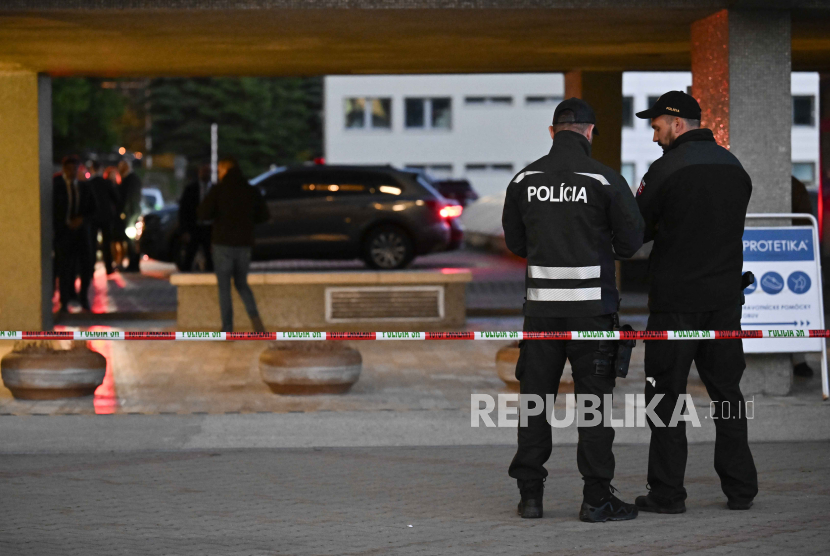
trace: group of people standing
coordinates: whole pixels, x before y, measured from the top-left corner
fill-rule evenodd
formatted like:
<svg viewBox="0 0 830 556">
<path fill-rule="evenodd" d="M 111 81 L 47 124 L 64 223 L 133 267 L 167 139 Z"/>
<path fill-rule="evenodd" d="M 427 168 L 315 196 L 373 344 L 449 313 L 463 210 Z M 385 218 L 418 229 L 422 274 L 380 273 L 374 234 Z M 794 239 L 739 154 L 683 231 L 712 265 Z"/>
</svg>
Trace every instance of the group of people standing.
<svg viewBox="0 0 830 556">
<path fill-rule="evenodd" d="M 103 168 L 96 159 L 87 163 L 88 177 L 85 181 L 78 178 L 80 162 L 77 156 L 68 156 L 63 159 L 61 172 L 53 177 L 53 197 L 54 269 L 58 284 L 61 312 L 68 312 L 70 302 L 77 301 L 82 310 L 90 311 L 89 291 L 99 248 L 108 275 L 118 270 L 139 271 L 139 255 L 134 243 L 126 234 L 127 226 L 133 226 L 141 213 L 141 179 L 133 172 L 130 160 L 122 159 L 116 167 Z M 80 277 L 80 289 L 75 288 Z M 122 266 L 126 259 L 127 267 Z"/>
</svg>

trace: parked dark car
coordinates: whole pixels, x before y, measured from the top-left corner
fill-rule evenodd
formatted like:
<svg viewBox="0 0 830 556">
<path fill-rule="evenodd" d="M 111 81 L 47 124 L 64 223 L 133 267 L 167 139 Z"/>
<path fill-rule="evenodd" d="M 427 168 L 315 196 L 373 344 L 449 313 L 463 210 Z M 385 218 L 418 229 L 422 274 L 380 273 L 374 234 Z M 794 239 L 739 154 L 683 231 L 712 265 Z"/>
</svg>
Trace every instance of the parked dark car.
<svg viewBox="0 0 830 556">
<path fill-rule="evenodd" d="M 283 259 L 362 259 L 370 268 L 395 269 L 406 267 L 416 256 L 439 251 L 455 250 L 462 244 L 463 232 L 458 219 L 463 209 L 457 201 L 443 197 L 425 176 L 387 166 L 379 167 L 319 165 L 273 170 L 251 180 L 251 185 L 260 188 L 268 204 L 270 219 L 256 228 L 252 258 L 256 261 Z M 178 223 L 178 206 L 172 205 L 143 216 L 139 243 L 141 252 L 154 259 L 176 263 L 181 268 L 184 253 Z"/>
</svg>

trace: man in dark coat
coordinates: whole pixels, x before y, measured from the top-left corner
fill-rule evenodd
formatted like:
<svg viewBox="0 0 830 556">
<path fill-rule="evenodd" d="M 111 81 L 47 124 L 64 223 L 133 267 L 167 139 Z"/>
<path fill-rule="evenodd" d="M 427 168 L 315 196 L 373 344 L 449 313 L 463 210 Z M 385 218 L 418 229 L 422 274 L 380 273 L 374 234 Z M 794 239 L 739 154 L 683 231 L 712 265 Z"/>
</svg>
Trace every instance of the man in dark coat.
<svg viewBox="0 0 830 556">
<path fill-rule="evenodd" d="M 96 203 L 85 184 L 79 183 L 77 179 L 77 172 L 79 164 L 77 157 L 70 156 L 63 159 L 61 174 L 53 178 L 53 221 L 55 261 L 56 273 L 59 279 L 60 309 L 62 313 L 68 312 L 69 301 L 76 296 L 75 279 L 79 273 L 81 278 L 80 303 L 83 310 L 90 310 L 88 294 L 92 276 L 92 257 L 90 237 L 90 222 L 96 211 Z"/>
<path fill-rule="evenodd" d="M 651 165 L 639 187 L 637 200 L 646 225 L 644 241 L 655 241 L 649 260 L 649 309 L 648 330 L 741 330 L 742 297 L 743 236 L 747 209 L 752 190 L 751 178 L 736 157 L 716 142 L 711 130 L 700 127 L 701 109 L 696 99 L 679 90 L 663 94 L 651 108 L 636 115 L 651 122 L 655 139 L 665 154 Z M 709 395 L 716 430 L 714 465 L 731 510 L 749 510 L 758 491 L 757 472 L 748 442 L 747 418 L 740 382 L 746 365 L 741 339 L 716 340 L 647 341 L 645 347 L 645 400 L 649 406 L 657 398 L 654 414 L 658 420 L 648 419 L 651 430 L 647 484 L 650 492 L 634 500 L 641 512 L 678 513 L 686 512 L 684 480 L 687 456 L 685 421 L 671 421 L 683 403 L 688 403 L 686 385 L 693 360 Z"/>
<path fill-rule="evenodd" d="M 179 202 L 179 223 L 182 241 L 185 248 L 185 255 L 183 263 L 183 270 L 190 271 L 200 246 L 206 258 L 206 271 L 213 271 L 213 266 L 211 251 L 211 227 L 209 222 L 198 220 L 197 211 L 200 204 L 205 198 L 212 185 L 211 180 L 211 169 L 209 165 L 205 164 L 198 169 L 197 179 L 186 186 Z"/>
<path fill-rule="evenodd" d="M 230 286 L 232 277 L 255 331 L 265 331 L 259 315 L 253 293 L 247 282 L 247 277 L 254 240 L 254 225 L 267 221 L 269 217 L 267 205 L 259 190 L 251 185 L 244 176 L 235 159 L 227 158 L 220 161 L 218 165 L 219 184 L 211 189 L 197 211 L 199 220 L 213 220 L 212 237 L 213 260 L 217 277 L 222 326 L 222 332 L 233 332 L 233 310 Z"/>
<path fill-rule="evenodd" d="M 92 261 L 94 265 L 98 248 L 98 233 L 100 232 L 102 240 L 101 245 L 102 256 L 107 274 L 114 273 L 112 252 L 113 230 L 120 200 L 114 185 L 111 181 L 103 177 L 101 164 L 95 160 L 91 160 L 88 165 L 92 177 L 88 180 L 87 185 L 96 203 L 96 212 L 91 221 L 91 232 L 90 237 L 92 248 Z"/>
<path fill-rule="evenodd" d="M 134 229 L 136 222 L 141 214 L 141 193 L 142 185 L 141 180 L 135 173 L 129 160 L 123 158 L 118 165 L 118 171 L 122 178 L 120 188 L 121 196 L 120 216 L 126 230 Z M 137 249 L 134 237 L 128 237 L 128 245 L 129 265 L 126 271 L 138 273 L 140 256 Z"/>
</svg>

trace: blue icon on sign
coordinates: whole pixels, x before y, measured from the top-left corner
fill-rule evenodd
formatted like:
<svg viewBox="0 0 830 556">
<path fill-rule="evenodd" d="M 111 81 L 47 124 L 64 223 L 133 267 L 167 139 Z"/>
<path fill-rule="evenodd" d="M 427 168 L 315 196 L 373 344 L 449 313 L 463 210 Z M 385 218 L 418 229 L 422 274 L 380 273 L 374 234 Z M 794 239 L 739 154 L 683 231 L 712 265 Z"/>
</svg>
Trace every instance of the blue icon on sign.
<svg viewBox="0 0 830 556">
<path fill-rule="evenodd" d="M 747 295 L 751 294 L 756 291 L 758 284 L 758 283 L 757 279 L 754 279 L 752 283 L 746 288 L 744 289 L 744 293 Z"/>
<path fill-rule="evenodd" d="M 799 271 L 791 273 L 787 280 L 787 284 L 789 288 L 793 293 L 800 294 L 806 293 L 811 288 L 811 281 L 809 277 L 806 273 Z"/>
<path fill-rule="evenodd" d="M 784 281 L 781 275 L 776 272 L 771 271 L 764 274 L 760 281 L 760 286 L 765 293 L 772 295 L 780 293 L 784 287 Z"/>
</svg>

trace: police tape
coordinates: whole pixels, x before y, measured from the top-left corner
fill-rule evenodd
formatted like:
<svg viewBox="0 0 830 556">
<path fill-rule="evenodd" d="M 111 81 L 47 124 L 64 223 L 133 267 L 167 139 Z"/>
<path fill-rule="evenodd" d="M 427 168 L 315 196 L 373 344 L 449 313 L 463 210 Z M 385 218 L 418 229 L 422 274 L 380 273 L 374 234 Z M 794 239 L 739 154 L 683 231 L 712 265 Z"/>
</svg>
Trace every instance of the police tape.
<svg viewBox="0 0 830 556">
<path fill-rule="evenodd" d="M 729 339 L 789 339 L 830 338 L 830 330 L 779 329 L 775 330 L 728 330 L 724 331 L 702 330 L 672 331 L 549 331 L 545 332 L 517 331 L 416 332 L 218 332 L 126 331 L 0 331 L 0 340 L 162 340 L 185 341 L 322 341 L 403 340 L 600 340 L 706 340 Z"/>
</svg>

